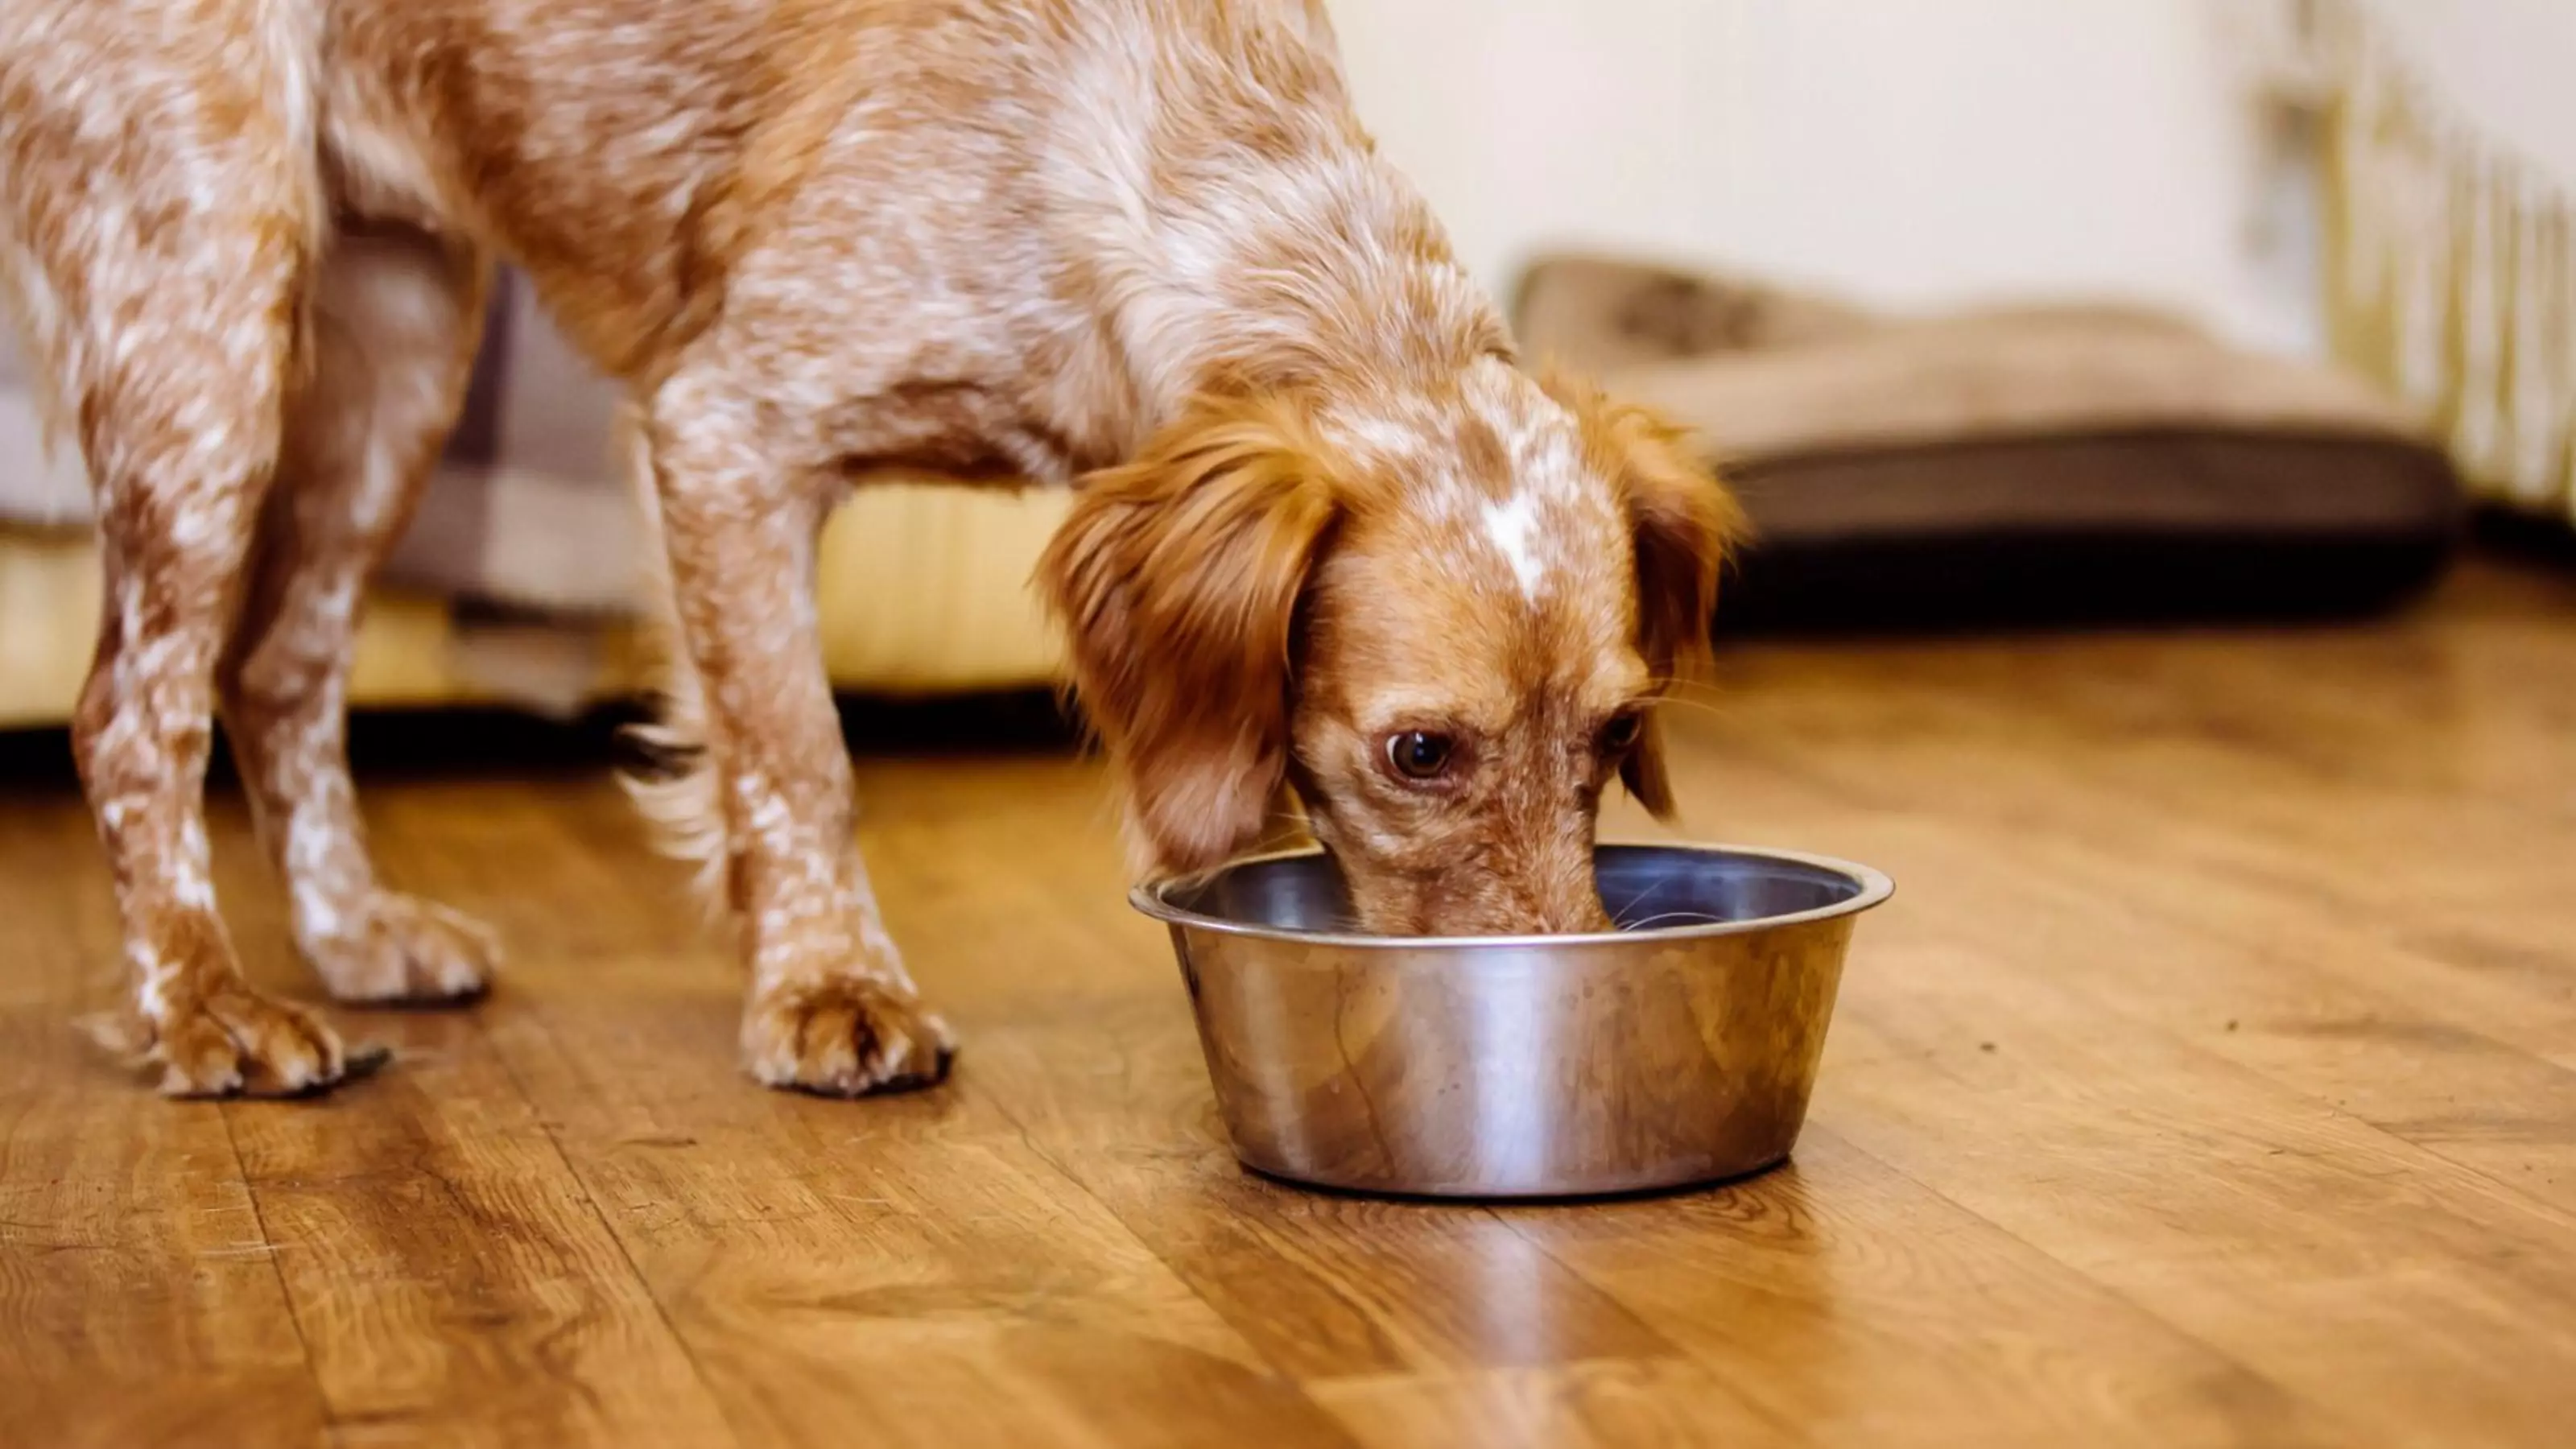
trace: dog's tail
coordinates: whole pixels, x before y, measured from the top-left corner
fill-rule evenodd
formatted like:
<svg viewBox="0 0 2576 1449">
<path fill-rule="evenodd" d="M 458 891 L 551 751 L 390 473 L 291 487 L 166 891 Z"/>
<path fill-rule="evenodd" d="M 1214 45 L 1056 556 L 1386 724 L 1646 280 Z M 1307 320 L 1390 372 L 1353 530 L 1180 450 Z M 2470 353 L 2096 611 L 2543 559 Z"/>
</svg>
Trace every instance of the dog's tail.
<svg viewBox="0 0 2576 1449">
<path fill-rule="evenodd" d="M 659 853 L 697 866 L 694 886 L 711 919 L 737 904 L 728 834 L 714 759 L 720 749 L 701 680 L 684 645 L 669 569 L 656 484 L 640 414 L 631 404 L 622 410 L 617 429 L 646 528 L 646 596 L 649 606 L 642 642 L 653 677 L 652 719 L 629 726 L 625 734 L 641 756 L 636 766 L 620 773 L 620 782 L 648 825 Z"/>
</svg>

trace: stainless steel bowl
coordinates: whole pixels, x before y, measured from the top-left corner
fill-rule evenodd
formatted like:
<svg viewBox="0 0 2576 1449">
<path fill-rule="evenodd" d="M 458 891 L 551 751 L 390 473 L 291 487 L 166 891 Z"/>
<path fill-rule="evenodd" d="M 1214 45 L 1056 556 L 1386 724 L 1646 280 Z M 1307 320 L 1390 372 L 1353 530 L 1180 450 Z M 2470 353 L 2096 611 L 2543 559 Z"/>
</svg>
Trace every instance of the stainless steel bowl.
<svg viewBox="0 0 2576 1449">
<path fill-rule="evenodd" d="M 1601 846 L 1595 873 L 1611 918 L 1637 928 L 1587 935 L 1424 939 L 1353 934 L 1339 876 L 1320 853 L 1271 856 L 1135 891 L 1134 905 L 1170 927 L 1222 1115 L 1240 1160 L 1263 1173 L 1338 1189 L 1420 1196 L 1490 1198 L 1560 1197 L 1668 1188 L 1754 1173 L 1786 1158 L 1802 1126 L 1855 918 L 1892 894 L 1888 878 L 1864 867 L 1806 855 L 1721 847 Z"/>
</svg>

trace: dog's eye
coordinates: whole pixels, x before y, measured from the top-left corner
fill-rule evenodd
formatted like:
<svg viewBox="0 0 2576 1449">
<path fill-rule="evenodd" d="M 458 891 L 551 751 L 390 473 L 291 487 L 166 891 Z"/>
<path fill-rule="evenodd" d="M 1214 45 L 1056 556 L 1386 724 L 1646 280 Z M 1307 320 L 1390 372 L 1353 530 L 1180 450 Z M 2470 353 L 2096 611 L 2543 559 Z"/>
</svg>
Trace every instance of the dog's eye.
<svg viewBox="0 0 2576 1449">
<path fill-rule="evenodd" d="M 1600 750 L 1605 754 L 1618 754 L 1627 751 L 1637 743 L 1643 729 L 1643 714 L 1637 711 L 1630 711 L 1616 716 L 1602 728 L 1599 739 Z"/>
<path fill-rule="evenodd" d="M 1453 752 L 1453 743 L 1447 736 L 1415 730 L 1394 734 L 1385 742 L 1389 763 L 1398 774 L 1408 779 L 1425 781 L 1438 777 L 1449 765 Z"/>
</svg>

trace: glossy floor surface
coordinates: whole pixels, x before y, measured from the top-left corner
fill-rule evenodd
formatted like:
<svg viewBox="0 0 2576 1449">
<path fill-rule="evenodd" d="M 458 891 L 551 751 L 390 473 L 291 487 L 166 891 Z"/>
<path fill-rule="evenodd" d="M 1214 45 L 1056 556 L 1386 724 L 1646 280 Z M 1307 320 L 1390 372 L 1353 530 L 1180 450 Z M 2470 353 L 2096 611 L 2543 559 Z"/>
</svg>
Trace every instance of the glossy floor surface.
<svg viewBox="0 0 2576 1449">
<path fill-rule="evenodd" d="M 2484 568 L 2406 617 L 2358 629 L 1740 647 L 1676 732 L 1686 831 L 1865 860 L 1901 887 L 1860 929 L 1807 1131 L 1791 1167 L 1731 1188 L 1652 1200 L 1501 1210 L 1321 1197 L 1244 1176 L 1225 1151 L 1166 942 L 1127 910 L 1099 771 L 1060 747 L 868 753 L 865 839 L 891 920 L 967 1041 L 958 1077 L 936 1094 L 853 1105 L 757 1091 L 733 1068 L 734 974 L 598 767 L 518 762 L 379 772 L 366 796 L 388 874 L 501 926 L 514 953 L 504 987 L 480 1009 L 450 1015 L 340 1014 L 352 1034 L 400 1049 L 386 1073 L 319 1103 L 167 1104 L 100 1060 L 66 1022 L 107 999 L 117 947 L 105 870 L 69 786 L 25 768 L 0 796 L 0 1444 L 515 1442 L 534 1445 L 2565 1444 L 2576 1420 L 2576 581 Z M 216 812 L 221 890 L 257 976 L 305 991 L 235 798 Z"/>
</svg>

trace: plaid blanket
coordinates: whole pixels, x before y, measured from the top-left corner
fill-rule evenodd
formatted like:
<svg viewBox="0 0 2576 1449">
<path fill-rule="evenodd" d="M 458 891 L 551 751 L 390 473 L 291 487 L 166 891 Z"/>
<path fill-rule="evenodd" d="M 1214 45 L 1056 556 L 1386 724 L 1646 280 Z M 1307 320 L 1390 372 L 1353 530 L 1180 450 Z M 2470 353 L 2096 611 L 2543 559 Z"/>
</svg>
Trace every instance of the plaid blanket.
<svg viewBox="0 0 2576 1449">
<path fill-rule="evenodd" d="M 544 318 L 524 277 L 504 270 L 494 291 L 486 335 L 457 428 L 407 535 L 386 567 L 385 581 L 440 596 L 553 615 L 624 615 L 639 603 L 645 526 L 613 445 L 619 389 L 591 370 Z M 11 330 L 0 328 L 0 525 L 46 528 L 86 527 L 93 507 L 76 446 L 66 438 L 49 454 L 43 445 L 28 365 Z"/>
</svg>

